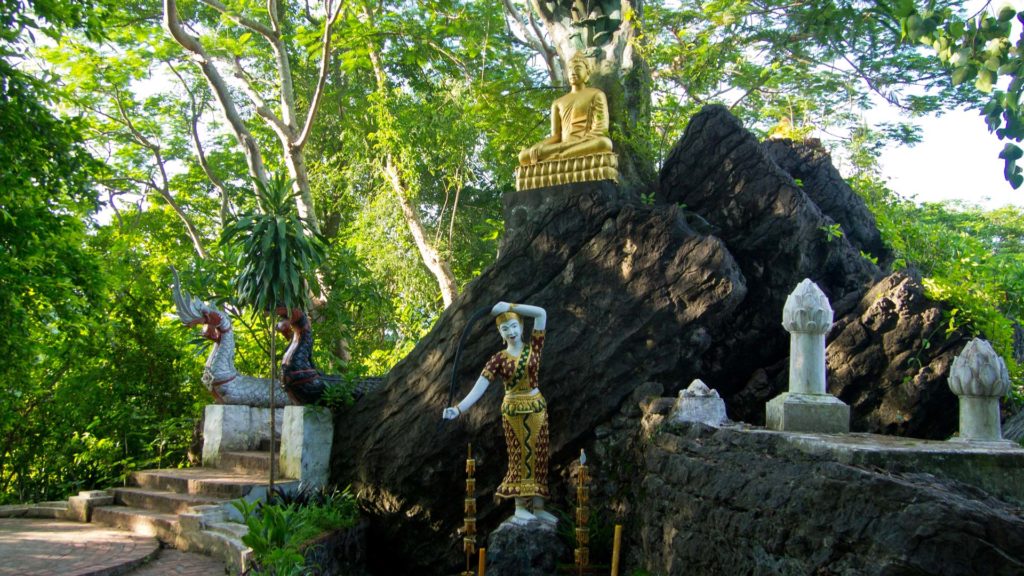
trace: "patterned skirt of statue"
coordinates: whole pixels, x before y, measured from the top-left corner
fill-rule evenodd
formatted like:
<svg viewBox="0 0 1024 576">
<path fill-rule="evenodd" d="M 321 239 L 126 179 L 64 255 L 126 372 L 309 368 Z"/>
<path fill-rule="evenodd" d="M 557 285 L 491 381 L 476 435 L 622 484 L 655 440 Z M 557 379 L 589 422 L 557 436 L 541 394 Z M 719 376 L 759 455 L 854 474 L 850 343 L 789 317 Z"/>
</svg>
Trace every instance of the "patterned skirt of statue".
<svg viewBox="0 0 1024 576">
<path fill-rule="evenodd" d="M 507 498 L 540 496 L 545 498 L 549 496 L 548 481 L 549 447 L 547 407 L 546 402 L 541 394 L 517 393 L 506 393 L 501 407 L 503 428 L 508 452 L 508 472 L 496 492 L 496 498 Z"/>
</svg>

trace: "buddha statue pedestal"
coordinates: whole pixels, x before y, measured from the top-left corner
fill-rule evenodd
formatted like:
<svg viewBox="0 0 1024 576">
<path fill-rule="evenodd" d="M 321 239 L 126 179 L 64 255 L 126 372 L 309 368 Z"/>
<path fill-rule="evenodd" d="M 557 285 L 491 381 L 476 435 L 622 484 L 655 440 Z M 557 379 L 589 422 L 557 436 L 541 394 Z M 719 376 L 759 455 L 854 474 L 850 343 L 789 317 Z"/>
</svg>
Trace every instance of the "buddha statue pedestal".
<svg viewBox="0 0 1024 576">
<path fill-rule="evenodd" d="M 557 185 L 592 181 L 607 180 L 618 181 L 618 166 L 617 155 L 612 152 L 608 152 L 564 159 L 553 159 L 518 167 L 515 172 L 516 186 L 517 191 L 521 191 Z"/>
</svg>

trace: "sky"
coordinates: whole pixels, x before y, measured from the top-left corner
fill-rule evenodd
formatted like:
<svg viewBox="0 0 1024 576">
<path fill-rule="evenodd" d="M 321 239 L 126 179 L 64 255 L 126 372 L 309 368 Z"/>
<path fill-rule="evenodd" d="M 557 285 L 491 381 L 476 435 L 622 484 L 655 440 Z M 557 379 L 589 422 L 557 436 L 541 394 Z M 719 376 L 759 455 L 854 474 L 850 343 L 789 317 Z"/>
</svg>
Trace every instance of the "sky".
<svg viewBox="0 0 1024 576">
<path fill-rule="evenodd" d="M 952 200 L 959 199 L 993 209 L 1009 205 L 1024 207 L 1024 187 L 1014 191 L 1003 177 L 1003 162 L 998 156 L 1004 145 L 994 134 L 989 133 L 982 117 L 977 110 L 948 112 L 938 117 L 932 116 L 921 119 L 919 123 L 922 127 L 922 141 L 914 146 L 891 147 L 885 150 L 880 159 L 882 173 L 888 180 L 890 188 L 902 196 L 918 202 Z"/>
<path fill-rule="evenodd" d="M 887 178 L 890 188 L 902 196 L 919 202 L 953 200 L 964 200 L 990 210 L 1008 205 L 1024 207 L 1024 186 L 1014 191 L 1003 177 L 1003 161 L 997 157 L 1005 144 L 989 131 L 978 109 L 951 111 L 939 116 L 931 116 L 915 120 L 922 128 L 922 141 L 914 146 L 892 147 L 884 151 L 880 159 L 883 176 Z M 969 15 L 984 9 L 995 10 L 1004 3 L 1021 10 L 1024 0 L 966 0 L 963 10 Z M 876 112 L 890 121 L 898 120 L 893 111 L 881 108 Z M 1020 26 L 1015 22 L 1010 38 L 1017 38 L 1021 32 Z M 882 119 L 869 117 L 870 122 Z"/>
</svg>

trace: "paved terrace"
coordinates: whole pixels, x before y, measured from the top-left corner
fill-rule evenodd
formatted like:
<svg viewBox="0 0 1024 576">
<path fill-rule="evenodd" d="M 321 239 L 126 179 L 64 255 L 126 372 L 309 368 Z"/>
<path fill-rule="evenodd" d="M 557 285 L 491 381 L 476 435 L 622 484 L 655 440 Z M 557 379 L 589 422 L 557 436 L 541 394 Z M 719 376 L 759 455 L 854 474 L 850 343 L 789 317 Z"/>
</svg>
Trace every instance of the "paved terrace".
<svg viewBox="0 0 1024 576">
<path fill-rule="evenodd" d="M 91 524 L 43 519 L 0 518 L 0 576 L 158 576 L 167 575 L 190 576 L 216 576 L 225 574 L 224 562 L 206 556 L 169 549 L 161 550 L 156 538 L 137 535 L 127 532 Z"/>
</svg>

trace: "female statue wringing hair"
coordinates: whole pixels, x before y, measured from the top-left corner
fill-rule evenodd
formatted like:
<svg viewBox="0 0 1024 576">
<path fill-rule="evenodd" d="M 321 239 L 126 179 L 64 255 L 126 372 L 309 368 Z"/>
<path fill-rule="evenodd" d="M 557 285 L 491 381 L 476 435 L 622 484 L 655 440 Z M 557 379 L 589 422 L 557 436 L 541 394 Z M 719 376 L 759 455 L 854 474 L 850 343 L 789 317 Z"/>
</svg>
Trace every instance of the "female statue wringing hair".
<svg viewBox="0 0 1024 576">
<path fill-rule="evenodd" d="M 505 393 L 501 408 L 503 428 L 507 446 L 509 463 L 508 470 L 496 493 L 497 498 L 515 498 L 515 511 L 512 520 L 523 524 L 537 519 L 550 524 L 558 523 L 556 518 L 544 510 L 544 500 L 549 496 L 548 479 L 549 446 L 546 402 L 538 388 L 538 374 L 546 327 L 546 311 L 536 306 L 499 302 L 491 310 L 506 348 L 490 357 L 471 391 L 456 406 L 445 408 L 442 415 L 444 419 L 455 419 L 475 404 L 495 379 L 502 379 Z M 529 343 L 522 342 L 523 316 L 533 318 L 533 329 Z"/>
</svg>

